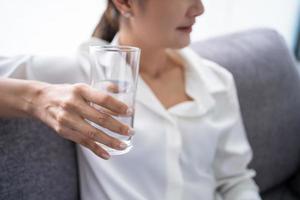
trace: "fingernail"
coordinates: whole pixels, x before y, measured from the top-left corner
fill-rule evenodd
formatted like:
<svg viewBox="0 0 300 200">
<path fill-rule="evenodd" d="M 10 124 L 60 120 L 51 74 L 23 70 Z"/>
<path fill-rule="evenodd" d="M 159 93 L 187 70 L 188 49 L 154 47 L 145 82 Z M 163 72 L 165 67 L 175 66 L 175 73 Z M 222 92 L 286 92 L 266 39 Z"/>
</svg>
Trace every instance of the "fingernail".
<svg viewBox="0 0 300 200">
<path fill-rule="evenodd" d="M 128 108 L 126 112 L 126 115 L 132 115 L 133 113 L 133 109 L 132 108 Z"/>
<path fill-rule="evenodd" d="M 133 129 L 129 127 L 128 132 L 127 130 L 127 135 L 132 136 L 136 133 L 135 132 L 134 129 Z"/>
<path fill-rule="evenodd" d="M 102 155 L 104 159 L 108 160 L 108 158 L 109 160 L 111 156 L 109 154 L 105 153 L 102 154 Z"/>
<path fill-rule="evenodd" d="M 126 127 L 122 128 L 122 131 L 120 133 L 124 135 L 128 136 L 132 135 L 133 129 L 128 126 L 124 126 Z"/>
<path fill-rule="evenodd" d="M 124 143 L 120 143 L 119 146 L 121 149 L 126 149 L 127 147 L 128 146 Z"/>
</svg>

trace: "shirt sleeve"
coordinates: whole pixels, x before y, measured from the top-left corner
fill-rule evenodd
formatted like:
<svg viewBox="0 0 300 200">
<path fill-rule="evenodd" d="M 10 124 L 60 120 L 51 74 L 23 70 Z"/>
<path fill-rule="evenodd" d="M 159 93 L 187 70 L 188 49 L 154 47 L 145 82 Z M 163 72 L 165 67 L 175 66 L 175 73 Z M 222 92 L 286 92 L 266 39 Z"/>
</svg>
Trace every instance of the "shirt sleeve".
<svg viewBox="0 0 300 200">
<path fill-rule="evenodd" d="M 89 60 L 89 45 L 108 45 L 107 41 L 97 38 L 90 38 L 89 40 L 81 44 L 77 50 L 76 53 L 68 55 L 60 56 L 50 56 L 30 55 L 26 55 L 11 57 L 0 57 L 0 77 L 42 81 L 55 84 L 64 83 L 85 83 L 89 84 L 90 80 L 91 68 Z"/>
<path fill-rule="evenodd" d="M 42 56 L 22 55 L 24 56 L 6 57 L 0 57 L 0 75 L 1 77 L 21 79 L 30 80 L 35 80 L 42 81 L 55 84 L 62 83 L 77 83 L 81 82 L 85 83 L 89 83 L 89 79 L 90 67 L 88 60 L 79 55 L 69 56 Z"/>
<path fill-rule="evenodd" d="M 2 77 L 6 77 L 22 79 L 27 79 L 28 76 L 26 70 L 29 65 L 29 64 L 31 57 L 32 56 L 16 56 L 14 57 L 0 57 L 0 76 Z"/>
<path fill-rule="evenodd" d="M 255 172 L 247 168 L 248 165 L 252 158 L 252 151 L 247 139 L 241 116 L 237 94 L 233 78 L 231 74 L 228 86 L 227 98 L 230 110 L 229 116 L 230 124 L 229 128 L 220 136 L 215 159 L 213 166 L 215 175 L 217 182 L 217 192 L 219 193 L 223 200 L 261 200 L 257 186 L 252 178 L 255 176 Z"/>
</svg>

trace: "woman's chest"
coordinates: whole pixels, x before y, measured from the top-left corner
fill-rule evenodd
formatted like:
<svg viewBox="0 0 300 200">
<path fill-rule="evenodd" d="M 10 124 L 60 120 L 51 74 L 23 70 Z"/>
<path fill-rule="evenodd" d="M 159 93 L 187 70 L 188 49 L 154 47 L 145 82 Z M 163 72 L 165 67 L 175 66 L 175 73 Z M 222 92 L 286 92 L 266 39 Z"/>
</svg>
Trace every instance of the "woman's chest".
<svg viewBox="0 0 300 200">
<path fill-rule="evenodd" d="M 173 106 L 182 102 L 189 101 L 193 100 L 192 99 L 186 92 L 185 78 L 184 78 L 182 70 L 179 68 L 175 68 L 175 69 L 165 74 L 164 74 L 160 77 L 155 79 L 151 79 L 146 76 L 142 76 L 144 81 L 145 81 L 153 94 L 157 99 L 163 105 L 165 109 L 167 109 Z"/>
<path fill-rule="evenodd" d="M 218 142 L 219 136 L 222 132 L 223 127 L 221 123 L 211 118 L 209 113 L 208 115 L 190 118 L 179 118 L 171 115 L 170 118 L 166 118 L 156 113 L 152 110 L 140 104 L 136 105 L 136 111 L 134 123 L 135 135 L 133 139 L 134 151 L 135 154 L 148 155 L 150 154 L 155 156 L 162 157 L 162 160 L 174 152 L 179 152 L 179 161 L 182 161 L 191 166 L 199 167 L 203 165 L 202 167 L 209 167 L 213 161 Z"/>
</svg>

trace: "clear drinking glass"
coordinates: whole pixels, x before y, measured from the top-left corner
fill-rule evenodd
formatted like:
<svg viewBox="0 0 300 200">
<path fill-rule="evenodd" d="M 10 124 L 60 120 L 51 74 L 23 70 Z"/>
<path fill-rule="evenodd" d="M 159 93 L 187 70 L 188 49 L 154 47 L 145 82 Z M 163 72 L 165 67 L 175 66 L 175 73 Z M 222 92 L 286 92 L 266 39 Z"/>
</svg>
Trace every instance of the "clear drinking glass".
<svg viewBox="0 0 300 200">
<path fill-rule="evenodd" d="M 91 86 L 96 89 L 102 92 L 105 92 L 129 106 L 134 111 L 135 100 L 138 77 L 140 56 L 140 49 L 135 47 L 106 45 L 103 46 L 91 45 L 89 49 L 91 60 Z M 111 155 L 119 155 L 124 154 L 130 151 L 132 147 L 131 136 L 124 136 L 102 127 L 92 122 L 88 122 L 98 129 L 115 138 L 125 143 L 128 147 L 124 150 L 120 151 L 120 150 L 113 149 L 103 144 L 97 143 Z M 134 113 L 130 116 L 112 116 L 116 119 L 132 127 L 134 126 Z M 101 112 L 106 112 L 107 110 L 97 105 L 92 105 Z"/>
</svg>

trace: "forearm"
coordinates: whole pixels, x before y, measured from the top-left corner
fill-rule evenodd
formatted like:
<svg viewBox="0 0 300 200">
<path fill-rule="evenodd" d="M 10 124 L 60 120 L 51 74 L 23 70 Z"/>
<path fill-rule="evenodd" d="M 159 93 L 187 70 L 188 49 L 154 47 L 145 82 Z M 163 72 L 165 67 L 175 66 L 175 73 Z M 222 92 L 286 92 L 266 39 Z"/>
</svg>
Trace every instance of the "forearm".
<svg viewBox="0 0 300 200">
<path fill-rule="evenodd" d="M 14 79 L 0 78 L 0 117 L 8 118 L 15 117 L 27 117 L 31 116 L 32 110 L 33 100 L 43 88 L 48 85 L 45 83 L 34 81 L 22 80 Z"/>
</svg>

